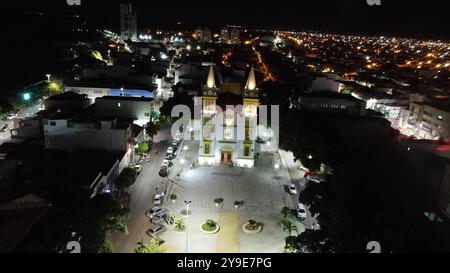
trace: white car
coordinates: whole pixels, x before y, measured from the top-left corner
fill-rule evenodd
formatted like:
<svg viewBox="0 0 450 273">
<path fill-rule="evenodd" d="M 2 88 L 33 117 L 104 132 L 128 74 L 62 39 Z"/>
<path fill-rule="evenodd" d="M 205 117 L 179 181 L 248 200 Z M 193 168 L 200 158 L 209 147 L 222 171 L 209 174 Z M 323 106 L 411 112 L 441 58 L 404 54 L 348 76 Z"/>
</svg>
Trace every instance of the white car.
<svg viewBox="0 0 450 273">
<path fill-rule="evenodd" d="M 320 183 L 320 181 L 318 177 L 314 176 L 310 175 L 312 176 L 309 176 L 305 179 L 309 182 Z"/>
<path fill-rule="evenodd" d="M 167 166 L 168 167 L 170 163 L 170 161 L 166 159 L 164 160 L 163 161 L 161 166 Z"/>
<path fill-rule="evenodd" d="M 164 196 L 160 194 L 156 194 L 158 195 L 155 195 L 154 200 L 154 205 L 162 205 L 164 197 Z"/>
<path fill-rule="evenodd" d="M 168 155 L 169 154 L 172 154 L 173 152 L 173 148 L 171 147 L 170 146 L 167 150 Z"/>
<path fill-rule="evenodd" d="M 306 212 L 305 207 L 302 203 L 299 203 L 296 208 L 297 216 L 298 218 L 305 219 L 307 216 Z"/>
<path fill-rule="evenodd" d="M 138 175 L 139 174 L 140 174 L 141 171 L 143 166 L 139 164 L 136 164 L 134 167 Z"/>
<path fill-rule="evenodd" d="M 309 169 L 303 166 L 299 166 L 299 170 L 306 172 L 310 171 L 309 170 Z"/>
<path fill-rule="evenodd" d="M 161 206 L 156 206 L 146 212 L 146 216 L 150 218 L 151 219 L 153 219 L 155 216 L 163 214 L 169 211 L 168 210 L 168 209 L 160 207 Z"/>
<path fill-rule="evenodd" d="M 292 183 L 289 187 L 289 190 L 290 194 L 294 194 L 293 195 L 297 194 L 297 189 L 295 185 L 293 184 Z"/>
</svg>

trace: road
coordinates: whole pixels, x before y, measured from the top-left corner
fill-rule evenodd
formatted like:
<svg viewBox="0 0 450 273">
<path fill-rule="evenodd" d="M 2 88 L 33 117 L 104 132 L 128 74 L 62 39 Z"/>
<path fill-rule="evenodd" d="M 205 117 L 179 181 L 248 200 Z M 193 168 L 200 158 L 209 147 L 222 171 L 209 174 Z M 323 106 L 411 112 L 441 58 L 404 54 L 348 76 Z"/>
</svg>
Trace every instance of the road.
<svg viewBox="0 0 450 273">
<path fill-rule="evenodd" d="M 290 177 L 291 181 L 297 188 L 298 193 L 295 195 L 291 195 L 292 200 L 292 204 L 296 207 L 299 202 L 299 196 L 306 187 L 306 181 L 304 177 L 305 172 L 300 170 L 301 162 L 294 160 L 293 152 L 288 152 L 280 150 L 279 152 L 283 166 L 288 172 Z M 304 228 L 312 229 L 313 222 L 317 224 L 317 220 L 313 217 L 309 211 L 308 207 L 305 204 L 307 214 L 307 218 L 301 222 L 306 227 Z"/>
<path fill-rule="evenodd" d="M 145 215 L 146 211 L 153 207 L 153 199 L 156 193 L 160 193 L 167 187 L 169 182 L 165 179 L 161 178 L 158 174 L 168 146 L 172 142 L 169 129 L 165 128 L 158 133 L 154 138 L 154 143 L 150 153 L 150 162 L 144 164 L 142 170 L 135 183 L 129 190 L 130 196 L 130 202 L 129 206 L 131 215 L 131 219 L 127 222 L 129 234 L 127 235 L 117 232 L 111 235 L 110 239 L 113 244 L 115 253 L 132 253 L 140 241 L 147 243 L 151 238 L 145 234 L 149 226 L 149 220 Z M 168 195 L 164 201 L 168 203 Z"/>
<path fill-rule="evenodd" d="M 24 106 L 17 114 L 18 114 L 16 118 L 17 119 L 21 119 L 33 116 L 33 115 L 39 111 L 39 106 L 41 105 L 41 101 L 40 100 L 28 106 Z M 10 130 L 14 128 L 14 120 L 0 120 L 0 129 L 4 128 L 5 124 L 6 125 L 8 126 L 5 132 L 0 132 L 0 145 L 5 142 L 9 141 L 11 138 L 11 134 Z"/>
</svg>

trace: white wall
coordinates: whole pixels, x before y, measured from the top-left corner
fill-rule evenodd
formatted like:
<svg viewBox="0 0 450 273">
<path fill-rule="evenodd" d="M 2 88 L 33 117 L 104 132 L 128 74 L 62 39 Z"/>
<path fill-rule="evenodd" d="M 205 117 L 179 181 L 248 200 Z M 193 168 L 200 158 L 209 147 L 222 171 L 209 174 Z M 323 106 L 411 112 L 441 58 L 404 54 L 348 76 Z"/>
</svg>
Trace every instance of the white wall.
<svg viewBox="0 0 450 273">
<path fill-rule="evenodd" d="M 78 148 L 111 152 L 121 152 L 127 149 L 128 142 L 130 135 L 128 129 L 111 129 L 107 125 L 100 129 L 80 128 L 67 127 L 67 120 L 49 120 L 46 125 L 44 121 L 44 135 L 46 147 L 51 148 L 69 151 L 73 151 Z M 55 126 L 50 126 L 51 122 L 55 122 Z"/>
<path fill-rule="evenodd" d="M 71 91 L 75 93 L 87 95 L 87 97 L 91 100 L 91 104 L 94 103 L 97 98 L 105 96 L 110 96 L 111 94 L 111 89 L 107 88 L 102 88 L 86 87 L 66 86 L 65 88 L 65 92 Z"/>
</svg>

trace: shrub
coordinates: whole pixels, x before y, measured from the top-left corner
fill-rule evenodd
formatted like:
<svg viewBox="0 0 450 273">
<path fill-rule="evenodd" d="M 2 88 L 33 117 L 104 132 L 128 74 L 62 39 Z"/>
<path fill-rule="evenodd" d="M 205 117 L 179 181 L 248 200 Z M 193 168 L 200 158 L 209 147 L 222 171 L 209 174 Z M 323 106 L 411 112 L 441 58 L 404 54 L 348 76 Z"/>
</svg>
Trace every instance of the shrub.
<svg viewBox="0 0 450 273">
<path fill-rule="evenodd" d="M 112 242 L 108 240 L 105 240 L 101 247 L 101 248 L 100 252 L 103 253 L 112 253 L 114 250 Z"/>
<path fill-rule="evenodd" d="M 258 229 L 259 228 L 259 224 L 254 220 L 249 220 L 247 226 L 245 227 L 249 230 L 253 231 Z"/>
</svg>

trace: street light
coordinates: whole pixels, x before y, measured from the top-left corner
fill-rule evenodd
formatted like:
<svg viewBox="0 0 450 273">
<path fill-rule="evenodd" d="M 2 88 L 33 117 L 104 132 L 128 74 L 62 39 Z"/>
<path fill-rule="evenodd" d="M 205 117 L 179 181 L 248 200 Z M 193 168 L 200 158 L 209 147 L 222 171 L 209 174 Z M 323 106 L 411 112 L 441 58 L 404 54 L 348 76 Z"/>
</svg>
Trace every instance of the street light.
<svg viewBox="0 0 450 273">
<path fill-rule="evenodd" d="M 189 217 L 189 205 L 193 202 L 191 201 L 184 201 L 184 202 L 186 205 L 186 253 L 188 253 L 188 228 L 189 226 L 188 227 L 189 221 L 188 223 Z"/>
<path fill-rule="evenodd" d="M 188 146 L 186 144 L 183 148 L 184 151 L 187 151 L 188 150 Z"/>
<path fill-rule="evenodd" d="M 51 74 L 46 74 L 47 80 L 48 81 L 50 82 L 51 78 Z"/>
<path fill-rule="evenodd" d="M 308 155 L 308 159 L 310 160 L 313 159 L 312 155 Z"/>
<path fill-rule="evenodd" d="M 182 165 L 185 164 L 185 159 L 183 158 L 179 160 L 181 161 L 180 162 Z"/>
</svg>

